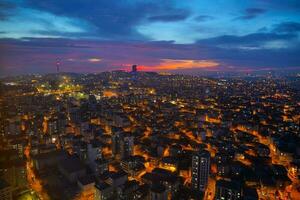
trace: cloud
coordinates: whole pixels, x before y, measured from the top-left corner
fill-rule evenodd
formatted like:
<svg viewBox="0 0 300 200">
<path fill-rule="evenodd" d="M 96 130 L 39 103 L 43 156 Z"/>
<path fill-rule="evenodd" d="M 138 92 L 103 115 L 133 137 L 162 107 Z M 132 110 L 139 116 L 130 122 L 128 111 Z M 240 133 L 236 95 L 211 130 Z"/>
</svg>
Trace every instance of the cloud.
<svg viewBox="0 0 300 200">
<path fill-rule="evenodd" d="M 219 63 L 215 61 L 211 60 L 199 60 L 181 59 L 161 59 L 161 61 L 159 64 L 159 65 L 149 67 L 146 67 L 146 69 L 153 70 L 160 70 L 167 71 L 178 70 L 193 69 L 197 69 L 210 68 L 219 66 Z"/>
<path fill-rule="evenodd" d="M 135 64 L 142 65 L 154 70 L 174 68 L 186 67 L 182 70 L 200 70 L 213 69 L 222 70 L 230 68 L 235 70 L 249 68 L 255 69 L 299 67 L 299 50 L 300 46 L 299 37 L 299 24 L 297 20 L 300 16 L 298 10 L 299 1 L 293 0 L 257 0 L 248 2 L 245 10 L 245 3 L 238 3 L 234 1 L 228 1 L 218 4 L 208 0 L 199 2 L 174 0 L 170 1 L 152 0 L 126 0 L 118 1 L 96 0 L 74 0 L 70 1 L 36 0 L 0 0 L 0 19 L 2 12 L 3 19 L 0 23 L 0 38 L 10 38 L 0 40 L 0 53 L 1 69 L 6 69 L 5 74 L 14 73 L 39 72 L 43 73 L 55 71 L 53 64 L 58 57 L 62 60 L 62 70 L 78 72 L 97 72 L 107 70 L 117 69 Z M 232 20 L 232 13 L 239 13 L 238 20 Z M 251 20 L 263 15 L 262 20 Z M 88 59 L 102 59 L 95 62 Z M 272 26 L 275 18 L 277 24 Z M 206 67 L 215 64 L 219 66 Z M 8 4 L 2 2 L 13 2 Z"/>
<path fill-rule="evenodd" d="M 0 30 L 5 32 L 2 37 L 16 38 L 33 37 L 67 37 L 71 38 L 88 36 L 92 36 L 94 28 L 93 26 L 78 18 L 71 18 L 63 16 L 57 16 L 47 12 L 28 8 L 18 8 L 15 12 L 15 14 L 9 17 L 5 20 L 0 22 Z"/>
<path fill-rule="evenodd" d="M 42 0 L 44 1 L 36 0 L 27 0 L 27 6 L 43 11 L 52 13 L 59 16 L 65 16 L 71 18 L 79 18 L 97 27 L 96 31 L 99 37 L 111 39 L 123 39 L 146 40 L 143 35 L 136 31 L 135 27 L 144 22 L 149 16 L 153 16 L 153 20 L 172 21 L 184 17 L 182 10 L 175 7 L 173 3 L 165 1 L 162 2 L 158 0 L 152 1 L 136 1 L 132 2 L 124 1 L 91 0 L 87 2 L 83 0 L 62 1 Z M 180 12 L 180 16 L 176 14 Z"/>
<path fill-rule="evenodd" d="M 271 18 L 279 16 L 278 23 L 282 20 L 281 16 L 290 16 L 291 21 L 298 14 L 290 14 L 289 11 L 283 10 L 279 13 L 269 8 L 269 4 L 262 3 L 263 0 L 256 0 L 247 4 L 247 10 L 244 3 L 237 3 L 230 1 L 217 4 L 207 0 L 201 2 L 173 0 L 169 1 L 153 0 L 126 0 L 118 1 L 96 0 L 74 0 L 70 1 L 66 0 L 57 1 L 49 0 L 1 0 L 15 3 L 16 8 L 9 12 L 10 15 L 4 20 L 6 23 L 0 25 L 0 27 L 10 27 L 6 34 L 2 34 L 1 37 L 13 38 L 32 37 L 52 37 L 111 40 L 137 40 L 141 41 L 160 40 L 172 40 L 178 43 L 192 43 L 199 39 L 213 37 L 228 34 L 234 34 L 241 35 L 255 32 L 259 27 L 266 26 L 272 22 Z M 259 22 L 255 21 L 251 21 L 247 22 L 247 26 L 241 26 L 241 21 L 232 21 L 232 13 L 239 12 L 241 16 L 236 15 L 242 19 L 247 19 L 254 18 L 266 12 L 266 8 L 269 11 L 268 16 Z M 79 31 L 71 31 L 69 27 L 76 27 L 82 29 Z M 56 26 L 57 22 L 64 23 L 64 26 Z M 289 4 L 288 0 L 281 4 Z"/>
<path fill-rule="evenodd" d="M 300 1 L 298 0 L 283 0 L 285 1 L 279 0 L 257 0 L 257 3 L 266 8 L 282 11 L 282 10 L 295 11 L 299 11 L 300 9 Z"/>
<path fill-rule="evenodd" d="M 195 17 L 194 20 L 199 21 L 199 22 L 206 21 L 214 19 L 214 17 L 207 15 L 199 15 Z"/>
<path fill-rule="evenodd" d="M 175 13 L 177 14 L 169 14 L 157 15 L 149 17 L 148 18 L 149 21 L 157 21 L 170 22 L 181 21 L 187 19 L 189 16 L 191 14 L 183 10 L 180 12 Z"/>
<path fill-rule="evenodd" d="M 16 7 L 17 6 L 13 3 L 9 1 L 3 0 L 0 2 L 0 8 L 3 9 L 12 9 Z"/>
<path fill-rule="evenodd" d="M 246 10 L 246 14 L 251 15 L 256 15 L 261 14 L 266 12 L 266 10 L 265 9 L 257 8 L 247 8 Z"/>
<path fill-rule="evenodd" d="M 119 69 L 128 69 L 133 63 L 144 67 L 144 69 L 150 71 L 163 71 L 176 70 L 181 73 L 207 70 L 220 71 L 229 70 L 233 71 L 246 69 L 259 70 L 268 68 L 277 69 L 296 68 L 300 69 L 299 43 L 292 48 L 288 47 L 284 49 L 280 48 L 253 48 L 252 50 L 236 48 L 238 46 L 249 46 L 238 43 L 244 38 L 233 39 L 233 37 L 225 42 L 223 41 L 221 46 L 216 45 L 220 40 L 212 40 L 200 41 L 194 44 L 176 44 L 172 42 L 164 41 L 151 42 L 131 41 L 110 41 L 88 40 L 74 40 L 59 38 L 27 38 L 22 40 L 6 39 L 0 39 L 0 56 L 1 64 L 0 75 L 32 73 L 48 73 L 55 72 L 55 61 L 60 58 L 62 71 L 81 72 L 97 72 L 114 70 Z M 268 45 L 274 46 L 283 44 L 277 44 L 270 40 Z M 224 47 L 225 44 L 231 44 L 233 48 L 229 49 Z M 89 58 L 93 61 L 99 61 L 94 59 L 102 59 L 98 62 L 90 62 Z M 264 40 L 266 45 L 268 40 Z M 258 37 L 251 36 L 253 39 Z"/>
<path fill-rule="evenodd" d="M 101 61 L 103 59 L 99 58 L 89 58 L 88 61 L 92 63 L 96 63 Z"/>
<path fill-rule="evenodd" d="M 286 44 L 287 46 L 291 40 L 298 38 L 296 34 L 288 33 L 281 34 L 273 33 L 255 33 L 251 34 L 248 34 L 243 36 L 227 35 L 206 39 L 200 40 L 197 42 L 198 44 L 214 46 L 229 49 L 233 49 L 254 50 L 265 48 L 286 48 Z M 275 44 L 276 42 L 276 45 L 272 45 L 272 43 Z M 282 44 L 281 46 L 279 45 Z"/>
<path fill-rule="evenodd" d="M 6 20 L 8 17 L 12 15 L 12 11 L 16 8 L 16 5 L 13 3 L 9 1 L 3 0 L 4 1 L 0 2 L 0 21 L 2 20 Z"/>
<path fill-rule="evenodd" d="M 273 30 L 274 32 L 285 33 L 293 33 L 300 32 L 300 23 L 296 22 L 283 22 L 279 24 L 277 24 L 275 25 Z"/>
<path fill-rule="evenodd" d="M 265 9 L 257 8 L 248 8 L 243 12 L 245 13 L 241 16 L 237 18 L 234 19 L 243 20 L 250 20 L 255 18 L 259 16 L 260 15 L 264 14 L 266 11 Z"/>
</svg>

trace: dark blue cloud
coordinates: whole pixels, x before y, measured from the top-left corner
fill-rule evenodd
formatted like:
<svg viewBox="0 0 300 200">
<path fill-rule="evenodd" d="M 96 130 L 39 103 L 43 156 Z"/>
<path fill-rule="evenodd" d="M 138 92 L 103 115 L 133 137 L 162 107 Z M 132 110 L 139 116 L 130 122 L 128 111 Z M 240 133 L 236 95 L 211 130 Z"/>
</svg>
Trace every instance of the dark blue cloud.
<svg viewBox="0 0 300 200">
<path fill-rule="evenodd" d="M 59 37 L 70 38 L 80 38 L 84 39 L 85 38 L 96 37 L 98 33 L 90 31 L 86 32 L 70 32 L 62 30 L 33 30 L 29 32 L 33 34 L 34 35 L 46 35 L 54 37 Z"/>
<path fill-rule="evenodd" d="M 248 8 L 243 12 L 245 13 L 241 16 L 235 19 L 244 20 L 249 20 L 253 19 L 266 12 L 266 10 L 265 9 L 257 8 Z"/>
<path fill-rule="evenodd" d="M 161 16 L 161 20 L 173 20 L 186 17 L 184 14 L 174 15 L 178 11 L 183 14 L 182 9 L 176 9 L 171 2 L 151 1 L 134 1 L 134 3 L 129 1 L 118 1 L 96 0 L 80 0 L 64 1 L 42 0 L 44 1 L 36 0 L 28 0 L 27 6 L 52 13 L 56 15 L 83 19 L 96 26 L 99 36 L 105 37 L 111 39 L 116 38 L 120 39 L 122 38 L 143 39 L 144 37 L 136 31 L 135 27 L 144 21 L 149 16 L 157 16 L 158 21 Z"/>
<path fill-rule="evenodd" d="M 275 32 L 286 33 L 295 33 L 300 31 L 300 23 L 296 22 L 285 22 L 275 25 L 274 30 Z"/>
<path fill-rule="evenodd" d="M 300 9 L 300 1 L 298 0 L 264 0 L 257 0 L 256 4 L 257 3 L 262 6 L 269 9 L 274 9 L 282 11 L 283 10 L 295 11 L 299 11 Z"/>
<path fill-rule="evenodd" d="M 16 8 L 16 5 L 13 3 L 8 1 L 2 0 L 4 1 L 0 2 L 0 20 L 5 20 L 11 15 L 11 11 Z"/>
<path fill-rule="evenodd" d="M 214 17 L 213 16 L 205 15 L 199 15 L 195 17 L 194 20 L 199 21 L 199 22 L 206 21 L 214 19 Z"/>
<path fill-rule="evenodd" d="M 181 12 L 174 14 L 169 14 L 157 15 L 148 17 L 148 20 L 152 21 L 156 21 L 171 22 L 179 21 L 187 19 L 189 16 L 191 14 L 185 11 L 181 11 Z"/>
<path fill-rule="evenodd" d="M 279 40 L 287 40 L 287 41 L 298 37 L 297 36 L 296 34 L 288 33 L 281 34 L 273 33 L 252 33 L 254 34 L 243 35 L 245 36 L 225 35 L 221 36 L 207 39 L 200 40 L 197 42 L 198 44 L 218 46 L 223 45 L 249 45 L 254 46 L 259 45 L 263 43 L 268 42 Z"/>
</svg>

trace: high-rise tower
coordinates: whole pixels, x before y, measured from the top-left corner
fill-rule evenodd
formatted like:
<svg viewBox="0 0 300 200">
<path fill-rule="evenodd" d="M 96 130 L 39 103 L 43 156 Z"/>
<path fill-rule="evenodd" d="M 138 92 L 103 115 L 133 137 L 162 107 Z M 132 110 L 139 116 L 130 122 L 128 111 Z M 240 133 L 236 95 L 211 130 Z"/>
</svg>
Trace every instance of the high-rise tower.
<svg viewBox="0 0 300 200">
<path fill-rule="evenodd" d="M 205 191 L 206 187 L 207 187 L 209 174 L 210 170 L 210 154 L 209 152 L 205 150 L 201 150 L 193 155 L 192 160 L 192 187 L 194 190 L 201 191 Z"/>
<path fill-rule="evenodd" d="M 137 65 L 133 65 L 132 68 L 132 72 L 135 72 L 133 73 L 137 72 Z"/>
<path fill-rule="evenodd" d="M 59 73 L 60 71 L 60 64 L 61 64 L 59 59 L 57 59 L 56 62 L 56 72 Z"/>
<path fill-rule="evenodd" d="M 133 154 L 134 138 L 133 136 L 123 136 L 120 141 L 120 151 L 121 159 L 124 159 L 132 155 Z"/>
</svg>

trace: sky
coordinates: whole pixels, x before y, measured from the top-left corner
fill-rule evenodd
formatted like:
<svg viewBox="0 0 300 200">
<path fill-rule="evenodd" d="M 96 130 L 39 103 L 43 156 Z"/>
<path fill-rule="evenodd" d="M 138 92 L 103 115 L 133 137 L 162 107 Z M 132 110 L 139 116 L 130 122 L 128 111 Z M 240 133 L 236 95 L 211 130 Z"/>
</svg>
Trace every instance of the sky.
<svg viewBox="0 0 300 200">
<path fill-rule="evenodd" d="M 81 73 L 91 73 L 115 70 L 129 70 L 131 65 L 137 64 L 139 70 L 152 71 L 163 71 L 195 74 L 202 71 L 217 72 L 245 72 L 279 70 L 285 71 L 300 70 L 300 0 L 165 0 L 30 0 L 0 0 L 0 76 L 39 73 L 56 73 L 56 63 L 58 59 L 61 64 L 61 71 Z"/>
</svg>

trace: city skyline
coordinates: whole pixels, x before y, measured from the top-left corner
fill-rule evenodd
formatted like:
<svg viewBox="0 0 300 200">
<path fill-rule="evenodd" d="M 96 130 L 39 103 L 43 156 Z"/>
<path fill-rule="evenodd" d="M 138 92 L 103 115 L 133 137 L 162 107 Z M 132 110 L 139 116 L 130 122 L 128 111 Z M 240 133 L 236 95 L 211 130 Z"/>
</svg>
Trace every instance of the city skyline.
<svg viewBox="0 0 300 200">
<path fill-rule="evenodd" d="M 131 71 L 116 71 L 93 74 L 58 73 L 40 75 L 18 76 L 0 79 L 0 167 L 0 199 L 7 200 L 57 200 L 102 200 L 106 199 L 131 200 L 246 200 L 273 200 L 277 199 L 298 200 L 300 196 L 300 116 L 299 89 L 300 77 L 296 74 L 289 76 L 274 76 L 213 78 L 165 73 L 141 72 L 133 65 Z"/>
<path fill-rule="evenodd" d="M 300 0 L 0 0 L 0 200 L 300 200 Z"/>
<path fill-rule="evenodd" d="M 0 72 L 1 76 L 37 73 L 43 74 L 56 72 L 56 61 L 60 60 L 60 71 L 65 72 L 89 73 L 118 70 L 131 70 L 132 64 L 138 64 L 138 71 L 151 71 L 196 74 L 200 72 L 245 72 L 278 71 L 299 71 L 300 67 L 299 49 L 300 13 L 300 2 L 295 0 L 281 1 L 277 0 L 233 1 L 169 1 L 165 2 L 157 1 L 83 1 L 79 0 L 69 1 L 3 0 L 0 4 Z"/>
</svg>

